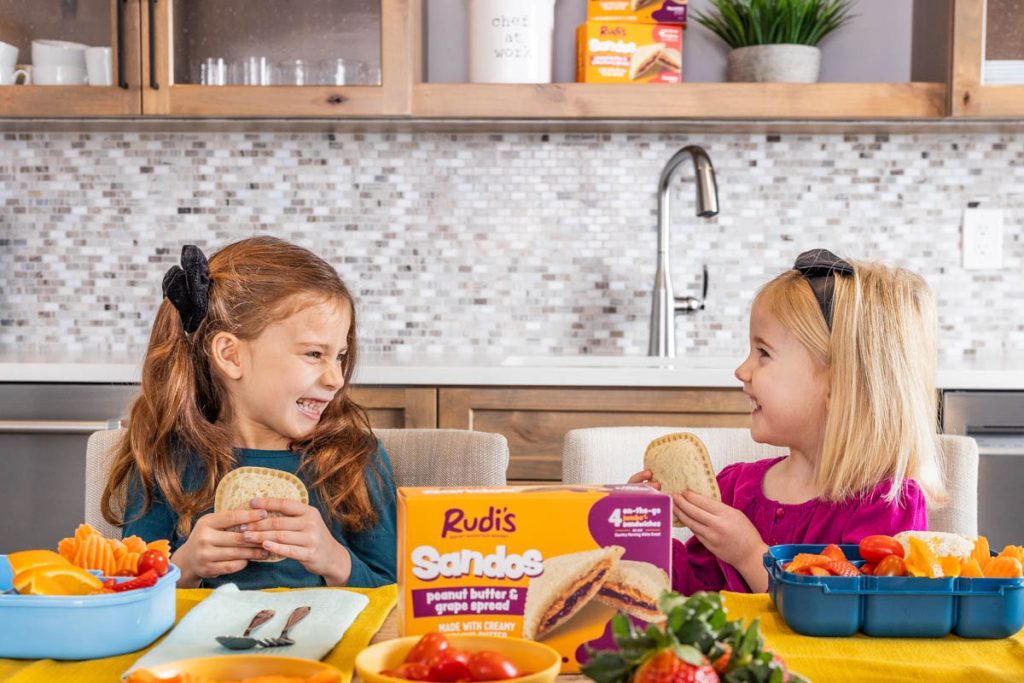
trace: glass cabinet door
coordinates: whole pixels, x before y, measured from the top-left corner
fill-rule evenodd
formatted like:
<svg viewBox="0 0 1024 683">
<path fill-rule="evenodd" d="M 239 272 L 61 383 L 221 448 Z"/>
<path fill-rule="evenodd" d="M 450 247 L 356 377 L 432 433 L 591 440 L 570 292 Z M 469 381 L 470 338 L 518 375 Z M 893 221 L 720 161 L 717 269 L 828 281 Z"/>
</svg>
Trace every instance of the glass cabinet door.
<svg viewBox="0 0 1024 683">
<path fill-rule="evenodd" d="M 141 78 L 139 17 L 140 0 L 1 0 L 0 5 L 0 117 L 77 117 L 135 115 L 141 113 L 140 83 Z"/>
<path fill-rule="evenodd" d="M 412 50 L 410 0 L 171 0 L 145 0 L 143 74 L 144 112 L 184 116 L 323 117 L 407 114 Z"/>
<path fill-rule="evenodd" d="M 1024 0 L 955 0 L 953 30 L 953 64 L 950 86 L 950 112 L 954 117 L 1019 118 L 1024 115 L 1024 19 Z"/>
</svg>

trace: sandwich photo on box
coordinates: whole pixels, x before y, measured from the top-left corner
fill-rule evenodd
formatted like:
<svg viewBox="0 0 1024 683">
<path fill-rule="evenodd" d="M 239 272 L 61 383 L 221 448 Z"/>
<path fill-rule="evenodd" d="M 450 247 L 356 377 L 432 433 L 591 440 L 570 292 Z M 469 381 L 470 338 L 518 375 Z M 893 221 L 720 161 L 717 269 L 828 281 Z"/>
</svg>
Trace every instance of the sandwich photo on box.
<svg viewBox="0 0 1024 683">
<path fill-rule="evenodd" d="M 657 602 L 659 596 L 670 588 L 669 577 L 665 570 L 650 563 L 625 560 L 620 560 L 610 569 L 595 599 L 619 611 L 649 623 L 664 621 L 665 614 L 658 609 Z"/>
<path fill-rule="evenodd" d="M 597 594 L 604 584 L 607 576 L 624 552 L 624 548 L 615 546 L 547 558 L 543 575 L 530 581 L 527 590 L 523 629 L 523 638 L 536 640 L 570 619 Z"/>
</svg>

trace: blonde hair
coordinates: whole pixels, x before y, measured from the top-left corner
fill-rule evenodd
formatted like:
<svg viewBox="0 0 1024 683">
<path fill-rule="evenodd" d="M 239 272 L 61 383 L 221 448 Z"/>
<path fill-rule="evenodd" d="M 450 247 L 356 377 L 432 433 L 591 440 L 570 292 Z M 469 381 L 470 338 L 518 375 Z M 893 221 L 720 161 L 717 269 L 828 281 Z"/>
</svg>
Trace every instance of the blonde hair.
<svg viewBox="0 0 1024 683">
<path fill-rule="evenodd" d="M 835 275 L 831 333 L 808 281 L 796 270 L 787 271 L 762 287 L 755 299 L 792 334 L 827 372 L 829 394 L 822 450 L 818 464 L 817 481 L 821 499 L 836 503 L 868 492 L 879 483 L 891 478 L 893 484 L 885 499 L 897 503 L 906 478 L 916 480 L 931 506 L 946 502 L 937 441 L 936 345 L 937 319 L 934 297 L 924 279 L 912 272 L 875 263 L 851 262 L 855 270 L 852 276 Z"/>
</svg>

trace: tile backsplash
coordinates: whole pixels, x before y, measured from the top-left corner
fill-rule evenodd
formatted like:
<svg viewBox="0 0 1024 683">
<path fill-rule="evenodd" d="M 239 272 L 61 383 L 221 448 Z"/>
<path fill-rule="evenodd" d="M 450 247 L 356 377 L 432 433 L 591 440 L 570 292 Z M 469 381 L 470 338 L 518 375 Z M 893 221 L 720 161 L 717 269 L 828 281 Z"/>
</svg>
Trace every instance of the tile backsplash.
<svg viewBox="0 0 1024 683">
<path fill-rule="evenodd" d="M 307 246 L 333 263 L 358 296 L 363 350 L 371 353 L 646 354 L 657 235 L 656 184 L 664 162 L 685 143 L 705 146 L 716 166 L 722 214 L 712 220 L 693 216 L 693 167 L 682 166 L 672 194 L 672 268 L 677 295 L 698 294 L 702 263 L 711 271 L 707 311 L 678 318 L 678 352 L 714 356 L 743 354 L 749 303 L 758 286 L 789 266 L 800 251 L 821 245 L 847 257 L 900 264 L 923 274 L 938 295 L 942 352 L 979 355 L 1024 350 L 1024 134 L 945 132 L 922 134 L 729 134 L 229 133 L 9 133 L 0 135 L 0 346 L 127 351 L 145 346 L 165 270 L 177 261 L 182 243 L 197 243 L 207 250 L 254 234 L 272 234 Z M 967 272 L 961 267 L 961 212 L 970 200 L 1005 210 L 1004 268 Z"/>
</svg>

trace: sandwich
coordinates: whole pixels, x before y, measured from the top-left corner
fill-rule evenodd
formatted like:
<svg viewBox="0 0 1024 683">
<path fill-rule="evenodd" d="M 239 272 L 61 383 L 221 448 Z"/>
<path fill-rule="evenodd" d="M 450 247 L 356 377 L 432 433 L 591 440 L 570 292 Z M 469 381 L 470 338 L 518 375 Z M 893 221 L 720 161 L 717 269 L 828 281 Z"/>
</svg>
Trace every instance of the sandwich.
<svg viewBox="0 0 1024 683">
<path fill-rule="evenodd" d="M 653 480 L 661 483 L 661 491 L 670 494 L 675 494 L 690 490 L 721 501 L 721 494 L 717 482 L 715 471 L 706 448 L 699 438 L 688 432 L 668 434 L 655 440 L 648 445 L 644 455 L 644 468 L 651 471 Z M 673 518 L 673 526 L 685 526 L 677 520 Z"/>
<path fill-rule="evenodd" d="M 629 79 L 634 81 L 642 78 L 646 76 L 658 66 L 658 55 L 667 47 L 662 43 L 654 43 L 649 45 L 645 45 L 638 47 L 631 57 L 629 69 Z"/>
<path fill-rule="evenodd" d="M 302 481 L 295 475 L 281 470 L 259 467 L 239 467 L 226 474 L 218 484 L 215 494 L 215 512 L 240 509 L 250 509 L 250 500 L 254 498 L 279 498 L 293 500 L 308 504 L 309 500 L 308 491 Z M 253 561 L 275 562 L 284 559 L 281 555 L 271 554 L 266 559 Z M 280 517 L 281 513 L 270 511 L 267 516 Z M 231 531 L 238 531 L 234 527 Z"/>
<path fill-rule="evenodd" d="M 635 12 L 651 5 L 659 0 L 630 0 L 630 10 Z"/>
<path fill-rule="evenodd" d="M 666 46 L 657 56 L 657 65 L 662 68 L 677 73 L 681 73 L 681 55 L 680 51 Z"/>
<path fill-rule="evenodd" d="M 614 608 L 619 611 L 647 622 L 659 622 L 665 619 L 665 614 L 658 608 L 657 601 L 662 592 L 670 589 L 669 578 L 664 570 L 650 563 L 625 560 L 620 560 L 609 572 L 595 599 Z"/>
<path fill-rule="evenodd" d="M 622 546 L 609 546 L 602 548 L 577 552 L 553 557 L 545 560 L 543 573 L 538 577 L 531 579 L 527 589 L 524 611 L 523 638 L 536 640 L 567 621 L 595 596 L 603 585 L 608 574 L 625 552 Z"/>
</svg>

